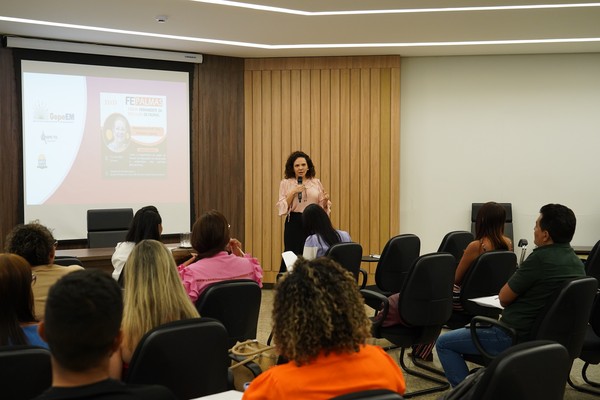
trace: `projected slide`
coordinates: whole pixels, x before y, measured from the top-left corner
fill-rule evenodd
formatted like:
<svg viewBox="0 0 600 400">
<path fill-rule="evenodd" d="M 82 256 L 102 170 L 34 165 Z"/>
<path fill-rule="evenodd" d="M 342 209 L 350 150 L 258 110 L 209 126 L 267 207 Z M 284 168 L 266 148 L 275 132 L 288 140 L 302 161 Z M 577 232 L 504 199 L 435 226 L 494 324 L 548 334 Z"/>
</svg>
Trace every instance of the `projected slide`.
<svg viewBox="0 0 600 400">
<path fill-rule="evenodd" d="M 164 218 L 165 234 L 190 230 L 189 100 L 189 77 L 187 72 L 153 70 L 56 63 L 22 60 L 22 93 L 25 220 L 37 219 L 55 230 L 55 236 L 64 239 L 86 238 L 86 209 L 128 207 L 136 209 L 149 204 L 156 205 Z"/>
</svg>

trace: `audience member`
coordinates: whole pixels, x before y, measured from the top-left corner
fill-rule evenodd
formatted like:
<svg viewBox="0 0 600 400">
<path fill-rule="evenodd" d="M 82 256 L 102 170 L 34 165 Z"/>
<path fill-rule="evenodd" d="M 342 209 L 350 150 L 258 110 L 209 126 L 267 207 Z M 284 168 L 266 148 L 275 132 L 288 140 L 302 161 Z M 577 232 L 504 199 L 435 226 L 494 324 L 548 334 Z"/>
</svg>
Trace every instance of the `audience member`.
<svg viewBox="0 0 600 400">
<path fill-rule="evenodd" d="M 193 303 L 197 300 L 205 289 L 211 284 L 222 281 L 240 279 L 250 279 L 256 281 L 262 288 L 262 270 L 257 259 L 245 254 L 241 248 L 241 244 L 238 240 L 230 238 L 229 224 L 226 219 L 220 212 L 213 210 L 202 215 L 193 225 L 191 239 L 192 246 L 197 252 L 197 261 L 186 266 L 179 265 L 179 273 L 186 291 Z"/>
<path fill-rule="evenodd" d="M 486 251 L 501 250 L 506 250 L 513 251 L 513 246 L 511 240 L 504 235 L 504 226 L 506 218 L 506 212 L 503 206 L 495 202 L 486 202 L 479 210 L 476 217 L 475 228 L 475 240 L 470 243 L 465 250 L 455 272 L 454 291 L 454 310 L 462 310 L 459 300 L 462 280 L 469 269 L 477 258 Z"/>
<path fill-rule="evenodd" d="M 109 378 L 109 360 L 112 353 L 118 349 L 121 339 L 120 325 L 123 308 L 121 290 L 115 281 L 103 271 L 90 269 L 72 273 L 60 279 L 50 290 L 46 306 L 46 318 L 39 326 L 40 335 L 48 342 L 52 356 L 52 387 L 37 398 L 38 400 L 65 399 L 123 400 L 128 399 L 175 399 L 174 395 L 167 389 L 161 386 L 127 385 Z"/>
<path fill-rule="evenodd" d="M 57 242 L 48 228 L 36 222 L 17 226 L 7 235 L 6 241 L 5 251 L 19 255 L 27 260 L 31 266 L 31 270 L 36 277 L 36 283 L 33 288 L 36 318 L 41 321 L 44 317 L 45 304 L 49 288 L 61 277 L 71 272 L 83 269 L 82 267 L 77 265 L 69 266 L 62 266 L 54 264 L 55 253 Z"/>
<path fill-rule="evenodd" d="M 199 317 L 198 312 L 186 294 L 177 272 L 177 268 L 172 254 L 161 242 L 148 239 L 140 242 L 135 246 L 125 266 L 124 308 L 122 324 L 123 340 L 118 351 L 115 352 L 111 360 L 110 375 L 116 379 L 126 375 L 127 367 L 140 340 L 147 332 L 156 327 L 172 321 Z"/>
<path fill-rule="evenodd" d="M 162 219 L 156 207 L 152 206 L 145 206 L 138 210 L 135 214 L 128 231 L 124 242 L 119 242 L 116 247 L 111 259 L 114 269 L 112 274 L 113 278 L 121 283 L 121 286 L 123 286 L 121 274 L 128 257 L 136 244 L 145 239 L 150 239 L 159 240 L 162 232 Z"/>
<path fill-rule="evenodd" d="M 305 232 L 308 236 L 305 241 L 303 254 L 307 255 L 307 248 L 316 248 L 316 257 L 324 256 L 329 248 L 335 244 L 343 242 L 351 242 L 351 237 L 347 232 L 340 230 L 336 230 L 333 226 L 329 216 L 325 210 L 320 205 L 314 204 L 309 204 L 304 210 L 302 214 L 302 221 Z"/>
<path fill-rule="evenodd" d="M 48 348 L 46 343 L 38 336 L 38 322 L 35 317 L 32 287 L 35 283 L 36 277 L 31 271 L 29 263 L 22 257 L 14 254 L 2 253 L 0 257 L 0 346 L 21 345 L 30 345 Z"/>
<path fill-rule="evenodd" d="M 405 390 L 405 383 L 401 370 L 391 357 L 380 347 L 364 344 L 370 335 L 371 323 L 366 313 L 363 301 L 352 275 L 330 259 L 323 257 L 310 261 L 300 257 L 297 261 L 292 272 L 283 277 L 276 286 L 273 308 L 273 336 L 279 353 L 291 362 L 270 368 L 252 381 L 242 397 L 246 400 L 300 398 L 306 400 L 329 399 L 336 396 L 357 391 L 373 389 L 388 389 L 403 394 Z"/>
<path fill-rule="evenodd" d="M 534 229 L 534 242 L 537 246 L 504 286 L 499 293 L 500 304 L 504 307 L 501 317 L 502 322 L 516 330 L 519 342 L 530 340 L 529 334 L 538 314 L 552 295 L 566 280 L 585 275 L 583 264 L 570 246 L 570 242 L 575 232 L 576 218 L 572 210 L 560 204 L 547 204 L 541 208 Z M 449 382 L 454 387 L 468 375 L 468 369 L 462 354 L 478 354 L 471 337 L 470 329 L 460 328 L 449 332 L 439 337 L 436 346 L 437 352 Z M 491 354 L 498 354 L 512 345 L 512 339 L 506 332 L 496 327 L 478 329 L 478 335 L 484 348 Z"/>
</svg>

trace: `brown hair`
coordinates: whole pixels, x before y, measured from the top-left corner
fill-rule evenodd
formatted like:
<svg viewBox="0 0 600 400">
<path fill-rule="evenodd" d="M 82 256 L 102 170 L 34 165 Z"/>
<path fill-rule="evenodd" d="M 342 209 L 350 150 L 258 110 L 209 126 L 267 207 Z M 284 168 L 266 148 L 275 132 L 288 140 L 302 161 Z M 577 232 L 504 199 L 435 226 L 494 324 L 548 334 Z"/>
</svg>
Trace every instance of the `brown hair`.
<svg viewBox="0 0 600 400">
<path fill-rule="evenodd" d="M 192 228 L 191 241 L 192 246 L 198 253 L 198 259 L 207 258 L 211 257 L 224 250 L 230 240 L 230 236 L 229 225 L 224 215 L 214 209 L 203 214 L 194 224 Z"/>
<path fill-rule="evenodd" d="M 36 322 L 34 314 L 34 305 L 32 287 L 32 273 L 30 265 L 24 258 L 15 254 L 1 253 L 0 256 L 0 345 L 19 345 L 28 343 L 21 327 L 20 323 Z"/>
<path fill-rule="evenodd" d="M 305 153 L 301 151 L 295 151 L 289 156 L 286 162 L 285 167 L 284 175 L 286 179 L 293 178 L 295 177 L 294 167 L 294 163 L 296 159 L 301 158 L 305 158 L 307 165 L 307 170 L 304 176 L 308 179 L 315 178 L 316 174 L 315 168 L 313 163 L 309 156 Z"/>
<path fill-rule="evenodd" d="M 311 261 L 299 257 L 292 272 L 282 279 L 276 286 L 273 311 L 273 331 L 274 339 L 281 354 L 299 365 L 311 362 L 320 354 L 358 352 L 360 347 L 370 335 L 371 323 L 366 314 L 363 300 L 358 290 L 355 280 L 351 274 L 329 258 L 321 257 Z"/>
<path fill-rule="evenodd" d="M 475 228 L 477 240 L 487 237 L 493 245 L 495 250 L 509 250 L 508 246 L 504 239 L 504 226 L 506 218 L 506 212 L 503 206 L 495 202 L 487 202 L 481 206 L 477 214 Z"/>
</svg>

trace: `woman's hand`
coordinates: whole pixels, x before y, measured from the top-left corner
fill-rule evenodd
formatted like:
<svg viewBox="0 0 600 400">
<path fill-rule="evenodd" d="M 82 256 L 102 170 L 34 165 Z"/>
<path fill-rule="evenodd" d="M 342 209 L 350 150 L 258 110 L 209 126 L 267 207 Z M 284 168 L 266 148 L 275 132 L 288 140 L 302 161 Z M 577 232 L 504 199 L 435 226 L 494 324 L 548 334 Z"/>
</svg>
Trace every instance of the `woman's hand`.
<svg viewBox="0 0 600 400">
<path fill-rule="evenodd" d="M 240 241 L 234 238 L 231 238 L 226 248 L 226 250 L 231 253 L 237 256 L 242 257 L 245 255 L 242 249 L 242 245 Z"/>
</svg>

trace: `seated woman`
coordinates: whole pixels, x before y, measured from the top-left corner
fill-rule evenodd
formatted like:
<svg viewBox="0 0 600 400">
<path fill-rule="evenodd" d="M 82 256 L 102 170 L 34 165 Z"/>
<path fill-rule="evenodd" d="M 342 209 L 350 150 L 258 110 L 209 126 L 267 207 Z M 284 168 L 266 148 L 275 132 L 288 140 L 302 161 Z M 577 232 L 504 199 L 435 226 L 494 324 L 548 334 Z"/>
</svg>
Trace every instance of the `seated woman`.
<svg viewBox="0 0 600 400">
<path fill-rule="evenodd" d="M 272 367 L 253 380 L 243 395 L 244 400 L 263 399 L 283 399 L 300 397 L 305 400 L 329 399 L 342 394 L 371 389 L 387 389 L 403 394 L 405 390 L 405 383 L 401 370 L 392 358 L 381 347 L 365 344 L 366 340 L 370 335 L 371 323 L 366 314 L 363 301 L 352 276 L 336 263 L 324 256 L 311 261 L 301 258 L 296 261 L 293 271 L 281 279 L 276 287 L 272 316 L 274 341 L 278 351 L 289 363 Z"/>
<path fill-rule="evenodd" d="M 154 240 L 143 240 L 135 246 L 129 257 L 124 270 L 125 279 L 123 320 L 121 327 L 123 334 L 123 340 L 119 350 L 111 356 L 110 374 L 112 378 L 119 379 L 126 374 L 126 369 L 142 336 L 155 327 L 173 321 L 200 317 L 198 312 L 185 292 L 177 273 L 177 267 L 171 253 L 161 242 Z"/>
<path fill-rule="evenodd" d="M 35 283 L 36 276 L 32 272 L 30 265 L 25 259 L 17 255 L 3 252 L 0 256 L 0 346 L 23 345 L 30 345 L 48 348 L 47 343 L 42 340 L 38 333 L 38 322 L 35 317 L 34 308 L 34 301 L 32 287 Z"/>
<path fill-rule="evenodd" d="M 179 274 L 186 290 L 192 302 L 196 301 L 204 290 L 211 284 L 222 281 L 240 279 L 250 279 L 256 281 L 262 288 L 262 270 L 257 259 L 245 254 L 241 249 L 241 244 L 238 240 L 230 238 L 229 224 L 224 216 L 220 212 L 213 210 L 202 215 L 193 225 L 191 239 L 192 246 L 197 252 L 197 261 L 187 265 L 183 264 L 179 266 Z"/>
<path fill-rule="evenodd" d="M 118 243 L 113 254 L 111 259 L 114 269 L 112 276 L 116 280 L 123 286 L 121 274 L 128 257 L 136 244 L 145 239 L 159 240 L 162 232 L 162 219 L 156 207 L 152 206 L 145 206 L 138 210 L 135 214 L 126 236 L 125 242 Z"/>
<path fill-rule="evenodd" d="M 479 210 L 476 217 L 475 228 L 475 240 L 470 243 L 466 248 L 456 270 L 455 275 L 453 295 L 454 299 L 454 310 L 459 311 L 463 310 L 459 300 L 462 280 L 468 270 L 477 258 L 486 251 L 501 250 L 506 250 L 513 251 L 513 246 L 511 240 L 504 235 L 504 226 L 506 218 L 506 212 L 503 206 L 495 202 L 486 202 Z"/>
<path fill-rule="evenodd" d="M 304 254 L 306 256 L 310 248 L 316 248 L 316 256 L 311 258 L 324 256 L 329 248 L 335 244 L 343 242 L 351 242 L 350 235 L 344 231 L 334 229 L 328 214 L 322 207 L 316 204 L 312 204 L 307 206 L 302 214 L 302 220 L 304 231 L 308 236 L 304 245 Z"/>
</svg>

